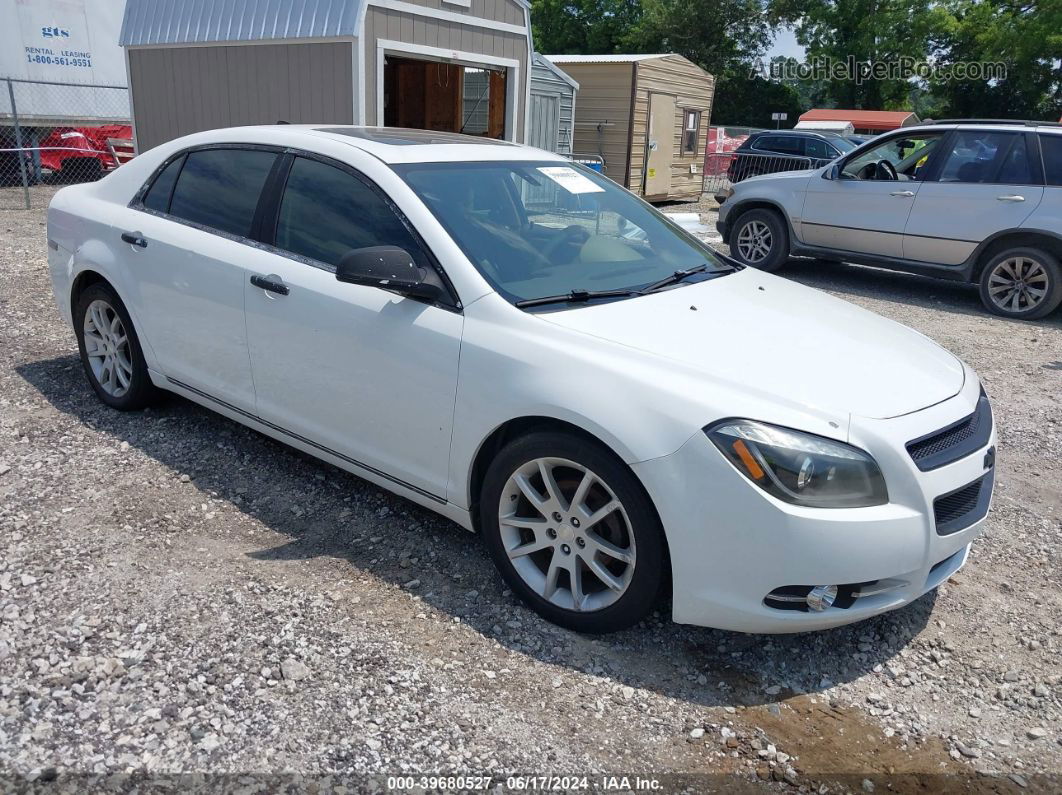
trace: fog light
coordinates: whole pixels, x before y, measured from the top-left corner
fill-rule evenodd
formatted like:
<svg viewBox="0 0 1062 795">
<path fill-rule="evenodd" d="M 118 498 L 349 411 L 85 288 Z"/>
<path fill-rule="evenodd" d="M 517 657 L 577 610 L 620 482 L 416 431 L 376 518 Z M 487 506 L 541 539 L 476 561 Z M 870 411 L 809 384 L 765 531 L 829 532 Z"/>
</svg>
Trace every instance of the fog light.
<svg viewBox="0 0 1062 795">
<path fill-rule="evenodd" d="M 838 593 L 838 587 L 835 585 L 820 585 L 812 588 L 805 599 L 809 610 L 822 611 L 833 605 Z"/>
</svg>

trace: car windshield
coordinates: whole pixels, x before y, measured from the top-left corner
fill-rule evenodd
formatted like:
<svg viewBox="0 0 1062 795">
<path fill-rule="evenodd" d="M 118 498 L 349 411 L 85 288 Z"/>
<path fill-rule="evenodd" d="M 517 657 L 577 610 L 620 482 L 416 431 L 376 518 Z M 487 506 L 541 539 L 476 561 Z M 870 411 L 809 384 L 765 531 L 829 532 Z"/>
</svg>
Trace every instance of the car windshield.
<svg viewBox="0 0 1062 795">
<path fill-rule="evenodd" d="M 419 196 L 489 283 L 511 302 L 525 301 L 576 292 L 617 291 L 621 296 L 671 277 L 675 272 L 706 266 L 689 280 L 703 279 L 731 269 L 712 250 L 617 184 L 589 169 L 559 161 L 428 163 L 397 165 L 393 168 Z"/>
<path fill-rule="evenodd" d="M 853 151 L 858 145 L 846 138 L 838 137 L 830 141 L 843 153 L 847 153 Z"/>
</svg>

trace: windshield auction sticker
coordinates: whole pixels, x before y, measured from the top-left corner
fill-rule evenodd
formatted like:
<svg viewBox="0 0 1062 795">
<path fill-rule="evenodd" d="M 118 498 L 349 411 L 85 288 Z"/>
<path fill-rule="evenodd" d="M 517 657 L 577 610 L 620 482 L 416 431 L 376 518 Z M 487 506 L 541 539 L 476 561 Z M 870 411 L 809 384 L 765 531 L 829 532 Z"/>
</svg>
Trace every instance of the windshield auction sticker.
<svg viewBox="0 0 1062 795">
<path fill-rule="evenodd" d="M 577 194 L 600 192 L 604 192 L 604 188 L 597 185 L 584 175 L 569 167 L 539 167 L 537 170 L 570 193 Z"/>
</svg>

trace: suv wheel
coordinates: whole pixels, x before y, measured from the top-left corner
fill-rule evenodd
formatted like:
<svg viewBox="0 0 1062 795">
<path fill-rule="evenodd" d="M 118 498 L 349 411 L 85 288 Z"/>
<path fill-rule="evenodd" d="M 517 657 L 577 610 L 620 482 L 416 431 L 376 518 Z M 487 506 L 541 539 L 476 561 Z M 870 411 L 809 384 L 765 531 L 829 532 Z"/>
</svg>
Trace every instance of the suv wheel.
<svg viewBox="0 0 1062 795">
<path fill-rule="evenodd" d="M 639 622 L 655 605 L 664 577 L 667 558 L 661 526 L 649 498 L 630 469 L 611 452 L 563 433 L 543 432 L 517 439 L 504 448 L 491 464 L 481 491 L 480 516 L 484 542 L 507 583 L 530 607 L 550 621 L 578 632 L 599 633 L 620 630 Z"/>
<path fill-rule="evenodd" d="M 762 270 L 772 272 L 781 268 L 787 261 L 789 254 L 789 244 L 787 231 L 784 221 L 775 211 L 766 209 L 755 209 L 743 213 L 737 220 L 730 233 L 728 242 L 732 257 L 744 264 Z"/>
<path fill-rule="evenodd" d="M 1062 269 L 1054 256 L 1040 249 L 1021 247 L 1006 250 L 993 257 L 981 272 L 980 283 L 980 298 L 989 311 L 1002 316 L 1019 319 L 1036 319 L 1046 316 L 1062 303 Z"/>
</svg>

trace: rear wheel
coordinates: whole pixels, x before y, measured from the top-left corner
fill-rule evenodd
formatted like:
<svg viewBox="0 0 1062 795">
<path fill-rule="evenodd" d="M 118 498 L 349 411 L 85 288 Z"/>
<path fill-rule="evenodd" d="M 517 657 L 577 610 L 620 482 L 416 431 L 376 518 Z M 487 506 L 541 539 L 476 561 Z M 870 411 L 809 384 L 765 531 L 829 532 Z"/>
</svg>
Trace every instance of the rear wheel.
<svg viewBox="0 0 1062 795">
<path fill-rule="evenodd" d="M 986 308 L 995 314 L 1018 319 L 1037 319 L 1048 315 L 1062 303 L 1062 270 L 1057 259 L 1046 251 L 1029 247 L 1016 247 L 999 253 L 989 261 L 982 271 L 980 279 L 980 297 Z"/>
<path fill-rule="evenodd" d="M 75 328 L 82 364 L 90 384 L 102 402 L 118 410 L 135 410 L 142 409 L 156 400 L 160 393 L 150 380 L 147 365 L 129 315 L 121 300 L 110 286 L 104 283 L 95 283 L 86 288 L 78 298 L 74 314 Z"/>
<path fill-rule="evenodd" d="M 729 236 L 730 255 L 745 265 L 769 272 L 777 271 L 785 264 L 789 256 L 789 244 L 787 230 L 784 221 L 777 212 L 767 209 L 754 209 L 741 214 L 734 224 Z"/>
<path fill-rule="evenodd" d="M 488 550 L 508 584 L 527 604 L 550 621 L 573 630 L 592 633 L 616 631 L 637 623 L 653 608 L 660 590 L 667 558 L 660 524 L 646 493 L 628 467 L 607 450 L 571 436 L 553 432 L 533 434 L 510 443 L 498 454 L 485 479 L 480 500 L 481 526 Z"/>
</svg>

